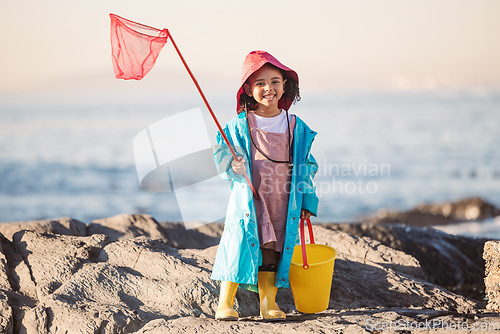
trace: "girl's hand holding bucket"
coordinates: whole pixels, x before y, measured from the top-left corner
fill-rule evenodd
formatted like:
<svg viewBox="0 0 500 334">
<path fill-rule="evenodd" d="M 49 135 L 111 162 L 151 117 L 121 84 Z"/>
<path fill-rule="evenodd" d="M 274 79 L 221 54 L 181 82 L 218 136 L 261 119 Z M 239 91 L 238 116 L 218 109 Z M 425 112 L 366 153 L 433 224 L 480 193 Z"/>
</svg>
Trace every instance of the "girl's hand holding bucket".
<svg viewBox="0 0 500 334">
<path fill-rule="evenodd" d="M 301 212 L 300 218 L 305 220 L 309 220 L 312 214 L 308 211 L 304 209 L 302 209 Z"/>
</svg>

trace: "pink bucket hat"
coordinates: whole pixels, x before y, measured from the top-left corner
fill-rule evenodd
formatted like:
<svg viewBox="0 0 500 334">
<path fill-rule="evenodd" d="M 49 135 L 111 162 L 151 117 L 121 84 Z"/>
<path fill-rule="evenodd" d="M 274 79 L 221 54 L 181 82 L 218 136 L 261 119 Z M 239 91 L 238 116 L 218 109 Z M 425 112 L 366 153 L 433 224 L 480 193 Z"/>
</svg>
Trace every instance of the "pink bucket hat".
<svg viewBox="0 0 500 334">
<path fill-rule="evenodd" d="M 247 79 L 254 73 L 267 63 L 269 63 L 286 72 L 286 79 L 290 79 L 294 80 L 298 83 L 299 82 L 297 73 L 293 70 L 279 62 L 277 59 L 267 52 L 259 50 L 250 52 L 246 57 L 243 64 L 242 71 L 242 75 L 241 86 L 237 93 L 237 112 L 240 112 L 239 107 L 239 102 L 241 94 L 245 94 L 243 86 Z M 293 102 L 289 97 L 282 96 L 278 102 L 278 106 L 280 109 L 284 109 L 288 110 Z"/>
</svg>

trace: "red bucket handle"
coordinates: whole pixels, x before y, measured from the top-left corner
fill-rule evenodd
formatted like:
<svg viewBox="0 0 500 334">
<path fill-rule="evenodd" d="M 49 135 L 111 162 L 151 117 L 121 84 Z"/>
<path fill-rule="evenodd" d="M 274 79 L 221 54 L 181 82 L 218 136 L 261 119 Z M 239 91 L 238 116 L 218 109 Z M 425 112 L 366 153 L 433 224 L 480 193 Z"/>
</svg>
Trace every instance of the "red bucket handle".
<svg viewBox="0 0 500 334">
<path fill-rule="evenodd" d="M 307 219 L 301 218 L 300 223 L 300 239 L 302 252 L 303 264 L 303 268 L 307 270 L 309 267 L 307 260 L 306 249 L 304 227 L 304 222 L 307 222 L 310 240 L 310 244 L 315 244 L 313 233 L 312 226 L 310 219 Z"/>
</svg>

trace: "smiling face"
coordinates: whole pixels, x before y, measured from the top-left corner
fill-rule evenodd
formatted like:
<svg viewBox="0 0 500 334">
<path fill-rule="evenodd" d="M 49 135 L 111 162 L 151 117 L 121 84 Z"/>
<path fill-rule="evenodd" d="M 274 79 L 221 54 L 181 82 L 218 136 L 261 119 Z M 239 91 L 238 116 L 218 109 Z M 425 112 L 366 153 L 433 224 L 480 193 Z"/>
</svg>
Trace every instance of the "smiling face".
<svg viewBox="0 0 500 334">
<path fill-rule="evenodd" d="M 266 64 L 250 76 L 244 86 L 245 93 L 249 96 L 253 97 L 257 103 L 256 113 L 261 115 L 271 117 L 280 113 L 278 106 L 278 102 L 284 93 L 284 86 L 286 79 L 284 80 L 280 70 L 273 66 L 268 64 Z"/>
</svg>

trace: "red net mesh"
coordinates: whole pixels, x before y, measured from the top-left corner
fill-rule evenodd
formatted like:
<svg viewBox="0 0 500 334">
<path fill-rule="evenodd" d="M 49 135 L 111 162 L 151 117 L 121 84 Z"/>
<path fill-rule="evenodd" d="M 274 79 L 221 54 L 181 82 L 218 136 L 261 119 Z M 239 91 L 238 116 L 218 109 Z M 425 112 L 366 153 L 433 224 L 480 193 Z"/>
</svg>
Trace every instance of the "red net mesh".
<svg viewBox="0 0 500 334">
<path fill-rule="evenodd" d="M 114 14 L 110 14 L 111 22 L 111 39 L 113 67 L 116 78 L 121 79 L 130 79 L 141 80 L 152 68 L 161 50 L 166 43 L 168 38 L 168 33 L 167 29 L 161 30 L 131 21 L 118 16 Z"/>
</svg>

